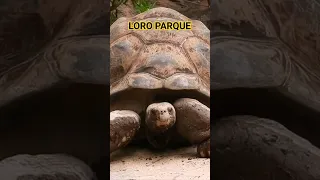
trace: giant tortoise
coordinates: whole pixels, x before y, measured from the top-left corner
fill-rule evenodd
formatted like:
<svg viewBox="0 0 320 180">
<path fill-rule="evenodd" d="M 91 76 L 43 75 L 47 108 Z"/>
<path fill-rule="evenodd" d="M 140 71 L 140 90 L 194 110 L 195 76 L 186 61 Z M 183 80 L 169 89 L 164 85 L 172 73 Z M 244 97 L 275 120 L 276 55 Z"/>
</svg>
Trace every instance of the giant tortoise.
<svg viewBox="0 0 320 180">
<path fill-rule="evenodd" d="M 140 139 L 145 137 L 154 148 L 160 149 L 184 139 L 190 143 L 198 145 L 197 152 L 200 157 L 210 157 L 210 111 L 209 107 L 210 89 L 210 31 L 203 23 L 197 20 L 191 20 L 173 9 L 158 7 L 129 18 L 121 17 L 111 25 L 110 34 L 110 153 L 126 145 L 140 133 Z M 192 21 L 192 30 L 160 30 L 156 29 L 144 30 L 132 30 L 128 29 L 128 23 L 137 21 L 154 22 L 165 22 Z"/>
<path fill-rule="evenodd" d="M 221 0 L 211 2 L 211 81 L 213 116 L 211 120 L 215 123 L 212 129 L 212 159 L 214 159 L 212 176 L 218 179 L 250 179 L 269 180 L 273 179 L 286 180 L 320 180 L 320 120 L 320 55 L 319 47 L 320 23 L 320 6 L 318 1 L 309 0 L 305 1 L 293 0 L 268 0 L 264 1 L 244 0 Z"/>
</svg>

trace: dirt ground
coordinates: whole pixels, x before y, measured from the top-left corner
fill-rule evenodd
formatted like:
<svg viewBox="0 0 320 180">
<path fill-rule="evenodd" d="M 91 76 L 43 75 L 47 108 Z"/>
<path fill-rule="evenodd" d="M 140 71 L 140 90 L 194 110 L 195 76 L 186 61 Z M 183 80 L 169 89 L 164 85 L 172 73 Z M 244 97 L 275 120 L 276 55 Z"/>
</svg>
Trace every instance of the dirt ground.
<svg viewBox="0 0 320 180">
<path fill-rule="evenodd" d="M 183 148 L 175 150 L 170 150 L 159 152 L 153 152 L 148 149 L 139 148 L 135 147 L 129 147 L 114 153 L 111 155 L 110 168 L 110 179 L 113 180 L 210 180 L 210 159 L 202 158 L 197 158 L 195 154 L 196 152 L 196 147 Z"/>
</svg>

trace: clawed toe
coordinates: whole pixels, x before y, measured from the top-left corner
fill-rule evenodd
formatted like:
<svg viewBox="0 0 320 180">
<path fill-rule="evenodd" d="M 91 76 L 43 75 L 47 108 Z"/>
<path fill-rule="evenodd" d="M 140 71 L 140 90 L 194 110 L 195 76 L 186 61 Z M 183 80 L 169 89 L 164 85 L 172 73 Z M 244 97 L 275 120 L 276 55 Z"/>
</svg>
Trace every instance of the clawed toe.
<svg viewBox="0 0 320 180">
<path fill-rule="evenodd" d="M 197 153 L 199 157 L 204 158 L 210 158 L 210 139 L 207 140 L 202 143 L 198 145 L 197 149 Z"/>
</svg>

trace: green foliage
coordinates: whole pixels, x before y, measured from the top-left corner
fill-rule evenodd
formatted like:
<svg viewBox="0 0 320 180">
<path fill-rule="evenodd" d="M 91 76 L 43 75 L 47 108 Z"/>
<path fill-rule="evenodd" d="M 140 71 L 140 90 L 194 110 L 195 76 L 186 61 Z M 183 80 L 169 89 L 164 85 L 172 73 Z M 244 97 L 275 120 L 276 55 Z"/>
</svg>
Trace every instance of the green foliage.
<svg viewBox="0 0 320 180">
<path fill-rule="evenodd" d="M 146 11 L 155 7 L 155 5 L 156 1 L 154 0 L 133 0 L 134 7 L 137 13 L 141 13 Z"/>
<path fill-rule="evenodd" d="M 141 13 L 146 11 L 155 7 L 156 0 L 132 0 L 134 7 L 134 8 L 137 13 Z M 118 14 L 117 8 L 122 4 L 126 4 L 128 0 L 110 0 L 110 22 L 111 24 L 116 21 L 117 17 L 118 19 L 117 12 Z"/>
</svg>

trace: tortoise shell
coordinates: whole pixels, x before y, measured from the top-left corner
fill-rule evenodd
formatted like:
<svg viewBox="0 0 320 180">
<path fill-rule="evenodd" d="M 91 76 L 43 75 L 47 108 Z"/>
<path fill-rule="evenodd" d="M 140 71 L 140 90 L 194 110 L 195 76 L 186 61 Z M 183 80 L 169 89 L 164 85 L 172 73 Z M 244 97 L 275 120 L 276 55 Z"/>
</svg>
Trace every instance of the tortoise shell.
<svg viewBox="0 0 320 180">
<path fill-rule="evenodd" d="M 161 89 L 161 88 L 173 90 L 195 90 L 206 96 L 210 96 L 210 31 L 202 22 L 190 19 L 176 11 L 168 8 L 159 7 L 150 10 L 130 18 L 120 18 L 111 25 L 110 32 L 110 86 L 110 95 L 132 88 L 149 89 Z M 191 21 L 192 30 L 158 30 L 154 29 L 148 30 L 130 30 L 127 23 L 136 21 L 154 22 L 183 21 Z"/>
</svg>

